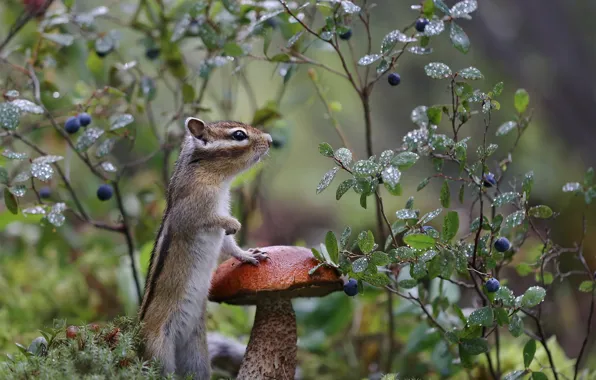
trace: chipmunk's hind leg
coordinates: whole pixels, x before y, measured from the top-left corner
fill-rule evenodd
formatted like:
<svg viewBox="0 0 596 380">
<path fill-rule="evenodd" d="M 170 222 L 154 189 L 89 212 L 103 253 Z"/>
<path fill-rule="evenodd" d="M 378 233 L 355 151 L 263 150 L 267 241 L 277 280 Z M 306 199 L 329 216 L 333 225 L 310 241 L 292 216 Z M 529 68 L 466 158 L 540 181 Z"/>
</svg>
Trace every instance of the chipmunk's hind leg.
<svg viewBox="0 0 596 380">
<path fill-rule="evenodd" d="M 176 362 L 177 374 L 184 376 L 190 376 L 195 380 L 209 380 L 211 376 L 211 371 L 210 366 L 209 355 L 207 350 L 206 335 L 205 331 L 200 331 L 196 328 L 183 340 L 181 339 L 176 346 Z"/>
<path fill-rule="evenodd" d="M 162 375 L 165 376 L 176 372 L 176 366 L 175 353 L 176 349 L 174 340 L 167 336 L 163 332 L 154 340 L 148 338 L 145 344 L 145 353 L 147 357 L 155 359 L 162 365 Z"/>
</svg>

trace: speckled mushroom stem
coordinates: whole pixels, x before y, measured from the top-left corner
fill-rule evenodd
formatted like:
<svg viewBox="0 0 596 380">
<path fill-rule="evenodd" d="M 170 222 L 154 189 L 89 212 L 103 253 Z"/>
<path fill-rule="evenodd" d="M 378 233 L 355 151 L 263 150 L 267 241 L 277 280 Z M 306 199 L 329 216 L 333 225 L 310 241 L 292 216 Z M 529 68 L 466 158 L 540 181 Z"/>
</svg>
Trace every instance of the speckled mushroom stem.
<svg viewBox="0 0 596 380">
<path fill-rule="evenodd" d="M 257 302 L 255 319 L 247 349 L 237 377 L 238 380 L 278 380 L 294 379 L 296 368 L 297 339 L 296 318 L 290 299 L 276 297 L 268 298 L 264 297 Z"/>
</svg>

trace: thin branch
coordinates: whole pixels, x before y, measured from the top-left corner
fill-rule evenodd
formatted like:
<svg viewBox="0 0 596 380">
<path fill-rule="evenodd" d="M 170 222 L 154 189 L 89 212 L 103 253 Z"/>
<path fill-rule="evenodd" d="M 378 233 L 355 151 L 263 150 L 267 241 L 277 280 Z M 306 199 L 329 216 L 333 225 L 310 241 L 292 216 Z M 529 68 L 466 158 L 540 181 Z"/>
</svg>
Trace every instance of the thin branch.
<svg viewBox="0 0 596 380">
<path fill-rule="evenodd" d="M 533 319 L 536 325 L 537 329 L 537 336 L 539 341 L 545 350 L 547 354 L 553 375 L 554 375 L 555 380 L 558 380 L 558 375 L 552 355 L 547 345 L 546 339 L 540 319 L 534 315 L 522 309 L 520 309 L 523 313 Z"/>
</svg>

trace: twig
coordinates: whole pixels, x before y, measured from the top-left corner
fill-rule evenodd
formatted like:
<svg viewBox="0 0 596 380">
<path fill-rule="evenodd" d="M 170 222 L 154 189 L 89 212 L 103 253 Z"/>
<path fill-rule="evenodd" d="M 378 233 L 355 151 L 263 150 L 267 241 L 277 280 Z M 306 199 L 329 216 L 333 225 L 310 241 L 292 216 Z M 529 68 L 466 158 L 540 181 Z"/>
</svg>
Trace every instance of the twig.
<svg viewBox="0 0 596 380">
<path fill-rule="evenodd" d="M 554 375 L 555 380 L 558 380 L 558 375 L 552 355 L 547 345 L 545 335 L 543 330 L 541 321 L 537 317 L 530 313 L 522 309 L 520 309 L 523 313 L 533 319 L 536 325 L 537 329 L 537 336 L 539 341 L 545 350 L 547 354 L 553 375 Z"/>
</svg>

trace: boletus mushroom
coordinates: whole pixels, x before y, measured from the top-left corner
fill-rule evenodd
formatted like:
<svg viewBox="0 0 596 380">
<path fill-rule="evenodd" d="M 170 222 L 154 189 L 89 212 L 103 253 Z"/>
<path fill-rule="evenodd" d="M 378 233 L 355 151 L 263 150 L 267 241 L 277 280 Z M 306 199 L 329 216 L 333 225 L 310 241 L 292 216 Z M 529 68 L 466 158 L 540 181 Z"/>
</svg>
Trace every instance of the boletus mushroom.
<svg viewBox="0 0 596 380">
<path fill-rule="evenodd" d="M 319 263 L 314 257 L 309 249 L 290 246 L 273 246 L 261 249 L 268 254 L 268 259 L 263 261 L 257 266 L 242 263 L 233 257 L 220 265 L 213 276 L 210 297 L 211 301 L 239 305 L 256 305 L 256 314 L 248 345 L 237 379 L 241 380 L 280 379 L 293 379 L 296 371 L 297 334 L 295 314 L 290 299 L 301 297 L 321 297 L 343 288 L 343 283 L 337 270 L 323 265 L 310 275 L 310 270 L 316 267 Z"/>
</svg>

